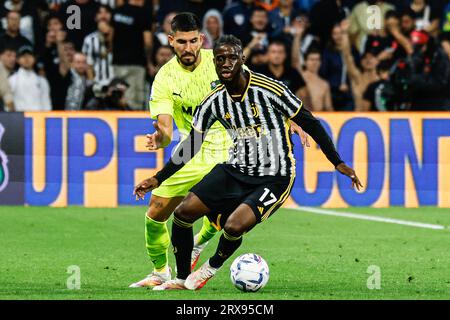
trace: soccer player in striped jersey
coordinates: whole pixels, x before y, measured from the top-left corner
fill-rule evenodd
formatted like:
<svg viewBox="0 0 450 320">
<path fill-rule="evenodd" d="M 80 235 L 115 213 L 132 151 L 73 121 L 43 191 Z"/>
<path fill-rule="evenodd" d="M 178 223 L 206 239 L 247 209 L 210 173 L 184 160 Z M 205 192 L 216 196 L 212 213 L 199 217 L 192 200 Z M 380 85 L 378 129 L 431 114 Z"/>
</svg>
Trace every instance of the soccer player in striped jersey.
<svg viewBox="0 0 450 320">
<path fill-rule="evenodd" d="M 199 289 L 209 280 L 241 244 L 243 234 L 251 229 L 257 224 L 265 220 L 278 209 L 289 196 L 295 177 L 295 165 L 289 132 L 289 121 L 291 120 L 301 126 L 320 146 L 322 150 L 339 172 L 350 177 L 354 186 L 358 188 L 362 186 L 354 171 L 342 161 L 330 138 L 318 120 L 302 106 L 302 102 L 282 83 L 243 68 L 244 60 L 241 41 L 233 36 L 224 36 L 214 45 L 214 58 L 215 68 L 221 84 L 205 98 L 196 110 L 189 136 L 177 149 L 165 167 L 153 177 L 145 180 L 135 187 L 134 193 L 139 198 L 165 181 L 184 166 L 199 151 L 207 133 L 213 125 L 219 123 L 228 131 L 233 141 L 233 147 L 228 161 L 217 165 L 197 184 L 191 190 L 184 200 L 175 210 L 172 228 L 172 243 L 177 263 L 177 278 L 155 287 L 154 290 L 186 289 Z M 223 231 L 215 254 L 195 272 L 191 273 L 190 261 L 193 244 L 192 224 L 206 215 L 213 224 Z"/>
<path fill-rule="evenodd" d="M 154 80 L 149 105 L 151 117 L 158 120 L 155 123 L 156 132 L 147 136 L 149 150 L 155 150 L 166 147 L 172 139 L 174 121 L 183 141 L 188 135 L 192 125 L 193 113 L 204 97 L 216 86 L 219 81 L 214 67 L 212 50 L 206 50 L 202 49 L 201 23 L 196 16 L 190 13 L 180 13 L 173 20 L 171 24 L 172 32 L 169 36 L 169 42 L 177 55 L 161 67 Z M 183 199 L 194 185 L 198 182 L 218 163 L 226 161 L 231 143 L 226 131 L 219 123 L 212 126 L 198 155 L 181 170 L 168 179 L 152 192 L 149 208 L 146 213 L 145 224 L 145 236 L 147 252 L 154 267 L 153 271 L 145 278 L 129 286 L 132 287 L 149 287 L 161 284 L 171 278 L 171 271 L 168 265 L 168 248 L 170 244 L 170 238 L 166 223 L 175 208 Z M 217 231 L 215 226 L 211 225 L 209 221 L 205 216 L 202 228 L 195 238 L 191 259 L 193 269 L 201 252 Z M 293 127 L 292 131 L 300 135 L 303 144 L 308 146 L 307 139 L 300 127 Z"/>
<path fill-rule="evenodd" d="M 171 26 L 172 31 L 169 37 L 169 43 L 174 49 L 176 55 L 159 69 L 152 86 L 149 106 L 151 117 L 157 120 L 154 124 L 156 129 L 154 133 L 147 136 L 147 147 L 152 150 L 164 148 L 171 142 L 173 134 L 173 123 L 174 121 L 180 134 L 180 141 L 184 140 L 189 134 L 195 109 L 206 95 L 212 90 L 218 81 L 217 75 L 214 68 L 212 50 L 202 50 L 202 36 L 200 32 L 202 26 L 200 21 L 193 13 L 180 13 L 172 19 Z M 216 164 L 226 160 L 231 142 L 221 126 L 217 125 L 212 127 L 198 155 L 187 165 L 153 191 L 145 219 L 145 236 L 147 252 L 154 267 L 154 271 L 142 280 L 130 285 L 130 287 L 153 287 L 171 279 L 171 271 L 168 265 L 168 250 L 170 243 L 170 236 L 166 225 L 168 219 L 176 207 L 188 193 L 189 189 L 202 179 Z M 214 226 L 210 225 L 209 220 L 205 217 L 202 228 L 195 238 L 192 264 L 195 265 L 200 253 L 217 231 Z"/>
</svg>

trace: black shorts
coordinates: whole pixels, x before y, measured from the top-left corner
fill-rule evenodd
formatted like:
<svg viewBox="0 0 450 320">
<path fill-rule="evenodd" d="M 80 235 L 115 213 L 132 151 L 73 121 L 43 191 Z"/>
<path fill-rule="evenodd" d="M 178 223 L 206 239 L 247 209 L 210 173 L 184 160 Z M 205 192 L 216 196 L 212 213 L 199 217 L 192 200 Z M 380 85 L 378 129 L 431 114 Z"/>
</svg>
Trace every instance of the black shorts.
<svg viewBox="0 0 450 320">
<path fill-rule="evenodd" d="M 243 203 L 248 204 L 252 209 L 256 217 L 258 223 L 262 222 L 272 215 L 284 202 L 288 197 L 294 183 L 294 177 L 278 177 L 270 176 L 258 177 L 245 175 L 231 165 L 225 164 L 218 164 L 196 185 L 189 190 L 200 198 L 200 199 L 211 211 L 207 216 L 213 225 L 220 230 L 224 225 L 229 216 L 233 213 L 236 208 Z"/>
</svg>

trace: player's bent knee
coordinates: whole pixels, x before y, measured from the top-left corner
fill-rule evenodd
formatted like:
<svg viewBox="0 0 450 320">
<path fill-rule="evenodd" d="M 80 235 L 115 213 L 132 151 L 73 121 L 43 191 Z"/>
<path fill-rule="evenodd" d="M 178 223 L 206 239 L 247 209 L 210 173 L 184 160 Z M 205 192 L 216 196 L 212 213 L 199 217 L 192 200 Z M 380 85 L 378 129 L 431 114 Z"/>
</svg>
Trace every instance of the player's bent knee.
<svg viewBox="0 0 450 320">
<path fill-rule="evenodd" d="M 231 235 L 236 236 L 240 236 L 246 232 L 248 228 L 248 226 L 243 225 L 238 221 L 235 219 L 228 219 L 224 227 L 225 232 L 226 232 Z"/>
<path fill-rule="evenodd" d="M 186 222 L 192 223 L 195 222 L 196 218 L 193 214 L 192 212 L 193 211 L 189 209 L 189 205 L 187 205 L 183 202 L 175 209 L 174 214 L 176 217 Z"/>
<path fill-rule="evenodd" d="M 208 208 L 204 206 L 204 205 L 198 198 L 195 194 L 189 193 L 181 203 L 175 208 L 174 214 L 180 219 L 186 222 L 192 223 L 207 214 Z"/>
<path fill-rule="evenodd" d="M 147 209 L 146 214 L 146 216 L 151 219 L 159 222 L 163 222 L 167 221 L 167 220 L 170 215 L 170 213 L 168 214 L 162 210 L 155 209 L 155 208 L 151 206 Z"/>
</svg>

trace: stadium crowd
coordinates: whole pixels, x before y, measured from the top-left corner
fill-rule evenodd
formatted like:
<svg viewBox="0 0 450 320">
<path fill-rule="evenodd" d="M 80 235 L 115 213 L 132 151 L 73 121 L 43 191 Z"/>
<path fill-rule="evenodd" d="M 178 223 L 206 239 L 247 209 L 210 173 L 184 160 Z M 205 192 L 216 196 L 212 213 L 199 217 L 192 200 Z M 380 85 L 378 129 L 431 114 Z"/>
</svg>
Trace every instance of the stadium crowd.
<svg viewBox="0 0 450 320">
<path fill-rule="evenodd" d="M 233 34 L 242 40 L 249 68 L 283 82 L 314 111 L 450 110 L 450 0 L 395 0 L 390 1 L 322 0 L 109 0 L 0 0 L 0 111 L 89 110 L 145 110 L 150 93 L 152 80 L 161 66 L 174 55 L 167 38 L 171 20 L 177 12 L 188 11 L 195 13 L 203 20 L 204 48 L 210 48 L 222 34 Z"/>
</svg>

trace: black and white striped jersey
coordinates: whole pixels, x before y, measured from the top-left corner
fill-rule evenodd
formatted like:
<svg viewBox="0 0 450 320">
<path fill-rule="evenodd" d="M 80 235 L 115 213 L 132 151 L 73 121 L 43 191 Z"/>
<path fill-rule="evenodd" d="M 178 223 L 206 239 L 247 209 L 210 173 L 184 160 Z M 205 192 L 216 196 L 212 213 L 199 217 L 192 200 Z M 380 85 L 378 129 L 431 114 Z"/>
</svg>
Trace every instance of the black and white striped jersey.
<svg viewBox="0 0 450 320">
<path fill-rule="evenodd" d="M 228 131 L 233 141 L 233 145 L 228 163 L 245 174 L 251 176 L 288 176 L 295 175 L 295 162 L 292 151 L 289 128 L 289 119 L 295 116 L 301 109 L 302 103 L 284 84 L 261 74 L 250 71 L 250 78 L 247 88 L 243 96 L 237 101 L 230 96 L 224 85 L 220 85 L 206 97 L 196 111 L 192 124 L 194 129 L 201 132 L 207 131 L 215 121 L 219 121 Z"/>
<path fill-rule="evenodd" d="M 302 108 L 302 102 L 282 83 L 260 74 L 249 71 L 250 78 L 244 95 L 238 99 L 229 95 L 223 84 L 218 85 L 202 102 L 200 106 L 196 108 L 192 124 L 193 128 L 187 138 L 177 147 L 166 165 L 153 177 L 161 184 L 179 170 L 199 152 L 207 131 L 215 121 L 219 121 L 227 130 L 233 140 L 233 146 L 227 166 L 231 166 L 235 170 L 239 170 L 248 182 L 264 183 L 265 179 L 273 177 L 295 177 L 295 162 L 292 151 L 289 128 L 289 118 L 298 125 L 314 139 L 330 162 L 336 167 L 343 162 L 333 143 L 331 138 L 319 121 L 306 108 Z"/>
<path fill-rule="evenodd" d="M 114 77 L 112 61 L 113 59 L 112 52 L 108 50 L 103 39 L 103 37 L 99 31 L 95 31 L 85 37 L 83 44 L 82 51 L 87 57 L 87 63 L 93 68 L 95 77 L 94 82 L 102 86 L 107 85 Z"/>
</svg>

